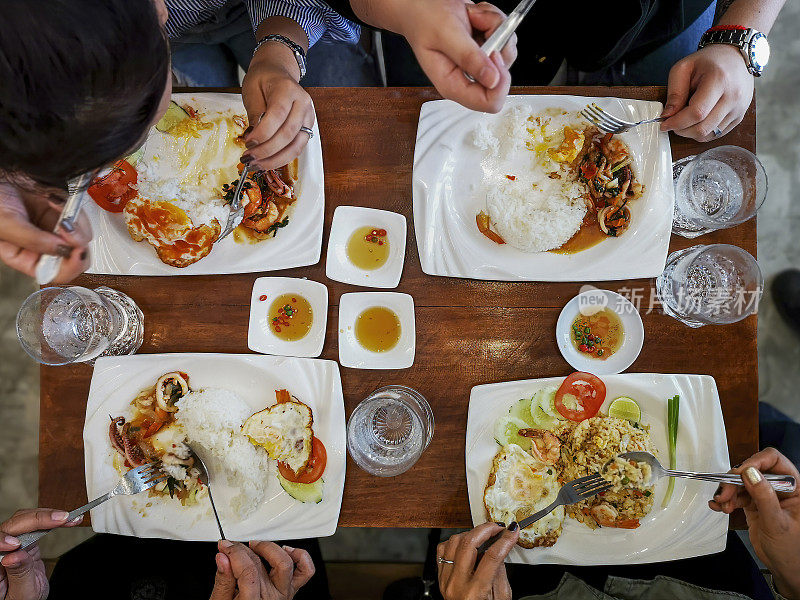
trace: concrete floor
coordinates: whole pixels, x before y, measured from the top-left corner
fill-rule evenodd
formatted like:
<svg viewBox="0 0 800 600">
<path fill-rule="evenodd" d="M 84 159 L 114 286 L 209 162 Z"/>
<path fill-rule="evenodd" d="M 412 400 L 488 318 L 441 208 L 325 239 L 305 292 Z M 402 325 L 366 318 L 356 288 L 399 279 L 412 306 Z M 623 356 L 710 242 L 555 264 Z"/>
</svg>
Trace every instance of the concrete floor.
<svg viewBox="0 0 800 600">
<path fill-rule="evenodd" d="M 795 33 L 800 27 L 800 3 L 788 1 L 770 37 L 773 50 L 771 64 L 765 76 L 757 81 L 758 107 L 758 154 L 769 172 L 769 197 L 759 215 L 759 261 L 767 283 L 784 268 L 800 266 L 800 204 L 791 191 L 800 187 L 800 98 L 800 40 Z M 24 353 L 15 339 L 14 322 L 17 309 L 25 297 L 36 288 L 33 283 L 0 265 L 0 420 L 4 432 L 0 439 L 0 520 L 18 508 L 35 506 L 37 502 L 38 389 L 38 368 Z M 768 288 L 764 296 L 759 317 L 759 357 L 760 397 L 800 421 L 800 405 L 796 391 L 800 386 L 800 340 L 782 321 L 776 311 Z M 426 530 L 405 529 L 342 529 L 335 535 L 322 541 L 324 556 L 329 560 L 421 561 L 424 554 Z M 43 556 L 54 557 L 92 533 L 87 529 L 57 531 L 42 541 Z"/>
</svg>

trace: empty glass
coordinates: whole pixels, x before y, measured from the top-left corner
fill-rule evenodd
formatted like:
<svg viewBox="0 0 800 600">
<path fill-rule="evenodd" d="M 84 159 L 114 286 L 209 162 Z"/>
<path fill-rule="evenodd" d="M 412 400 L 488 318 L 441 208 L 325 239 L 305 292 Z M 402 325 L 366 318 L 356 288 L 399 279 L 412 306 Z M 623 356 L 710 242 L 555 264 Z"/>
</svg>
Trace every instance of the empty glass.
<svg viewBox="0 0 800 600">
<path fill-rule="evenodd" d="M 355 408 L 347 424 L 347 445 L 350 455 L 361 468 L 374 475 L 388 477 L 403 473 L 413 466 L 430 443 L 434 430 L 434 416 L 426 399 L 414 389 L 398 385 L 390 385 L 379 389 L 372 393 Z"/>
<path fill-rule="evenodd" d="M 43 288 L 28 297 L 18 312 L 16 326 L 18 339 L 27 353 L 38 362 L 47 365 L 64 365 L 77 362 L 93 362 L 98 356 L 132 354 L 141 346 L 143 339 L 143 313 L 128 295 L 106 287 L 101 287 L 94 290 L 74 286 Z"/>
<path fill-rule="evenodd" d="M 754 216 L 765 200 L 768 186 L 766 173 L 762 164 L 754 154 L 745 149 L 735 146 L 720 146 L 693 157 L 677 161 L 673 166 L 676 203 L 672 232 L 684 237 L 693 238 L 711 231 L 731 227 L 747 221 Z"/>
<path fill-rule="evenodd" d="M 725 324 L 737 322 L 756 312 L 763 290 L 763 276 L 757 263 L 750 254 L 738 247 L 726 244 L 697 245 L 668 255 L 665 271 L 656 279 L 657 293 L 665 313 L 694 328 L 709 324 Z"/>
</svg>

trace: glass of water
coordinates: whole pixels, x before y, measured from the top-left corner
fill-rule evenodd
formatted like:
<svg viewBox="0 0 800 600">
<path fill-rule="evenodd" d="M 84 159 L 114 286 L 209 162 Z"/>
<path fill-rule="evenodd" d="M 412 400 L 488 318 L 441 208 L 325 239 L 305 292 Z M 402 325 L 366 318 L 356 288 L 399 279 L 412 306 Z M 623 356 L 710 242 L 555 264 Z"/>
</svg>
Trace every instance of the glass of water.
<svg viewBox="0 0 800 600">
<path fill-rule="evenodd" d="M 74 286 L 44 288 L 27 297 L 18 313 L 16 323 L 17 336 L 23 348 L 37 362 L 48 365 L 63 365 L 79 362 L 93 362 L 98 356 L 131 354 L 138 350 L 143 341 L 144 321 L 142 312 L 129 296 L 104 286 L 93 290 Z"/>
<path fill-rule="evenodd" d="M 347 445 L 350 455 L 359 466 L 370 474 L 385 477 L 401 474 L 413 466 L 430 443 L 434 430 L 434 417 L 429 404 L 419 392 L 405 386 L 391 385 L 376 390 L 356 407 L 347 423 Z"/>
<path fill-rule="evenodd" d="M 763 292 L 763 277 L 760 269 L 754 258 L 747 252 L 738 247 L 726 244 L 692 246 L 684 250 L 671 253 L 668 257 L 665 270 L 656 280 L 657 293 L 665 313 L 694 328 L 709 324 L 725 324 L 737 322 L 756 312 Z"/>
<path fill-rule="evenodd" d="M 753 217 L 762 205 L 767 195 L 768 184 L 765 169 L 757 157 L 746 149 L 735 146 L 720 146 L 693 157 L 676 162 L 673 166 L 676 202 L 673 224 L 673 232 L 688 238 L 693 238 L 711 231 L 728 228 L 742 223 Z"/>
</svg>

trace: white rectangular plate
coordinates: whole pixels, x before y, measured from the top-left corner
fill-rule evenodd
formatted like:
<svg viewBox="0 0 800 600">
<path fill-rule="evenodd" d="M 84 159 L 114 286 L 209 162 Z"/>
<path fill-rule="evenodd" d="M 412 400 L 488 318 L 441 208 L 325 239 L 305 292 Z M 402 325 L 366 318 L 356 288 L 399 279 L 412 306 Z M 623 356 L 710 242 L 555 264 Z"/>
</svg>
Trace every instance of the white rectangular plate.
<svg viewBox="0 0 800 600">
<path fill-rule="evenodd" d="M 345 428 L 343 399 L 338 365 L 334 361 L 257 355 L 199 354 L 160 354 L 101 358 L 96 362 L 90 388 L 84 430 L 85 472 L 88 498 L 95 498 L 109 491 L 120 477 L 112 465 L 113 453 L 108 436 L 109 416 L 131 415 L 130 403 L 139 391 L 153 385 L 159 376 L 176 369 L 188 373 L 191 389 L 214 387 L 230 389 L 242 397 L 255 412 L 275 403 L 275 390 L 285 388 L 312 408 L 315 433 L 327 448 L 327 465 L 324 475 L 323 501 L 318 504 L 304 504 L 292 498 L 280 487 L 273 464 L 264 477 L 270 479 L 265 501 L 244 521 L 233 515 L 226 501 L 234 491 L 223 482 L 215 483 L 212 475 L 213 492 L 226 537 L 233 540 L 279 540 L 333 535 L 337 526 L 344 486 L 346 459 Z M 219 537 L 214 517 L 207 499 L 192 507 L 182 507 L 179 501 L 168 498 L 151 498 L 145 494 L 115 497 L 90 512 L 94 531 L 136 536 L 199 541 L 216 541 Z"/>
<path fill-rule="evenodd" d="M 320 259 L 324 216 L 324 183 L 322 154 L 318 127 L 316 121 L 313 127 L 314 135 L 298 159 L 298 180 L 295 184 L 295 192 L 298 198 L 290 214 L 290 223 L 274 238 L 253 244 L 235 242 L 232 234 L 214 245 L 208 256 L 184 268 L 173 267 L 160 261 L 153 247 L 145 241 L 137 242 L 130 237 L 122 214 L 108 212 L 100 208 L 89 198 L 83 205 L 93 229 L 94 237 L 90 245 L 91 261 L 90 273 L 129 275 L 204 275 L 271 271 L 315 264 Z M 213 93 L 173 94 L 173 100 L 209 111 L 234 109 L 246 115 L 240 94 Z"/>
<path fill-rule="evenodd" d="M 416 140 L 413 173 L 413 212 L 416 237 L 423 271 L 427 274 L 489 280 L 524 281 L 598 281 L 658 276 L 664 270 L 670 237 L 674 202 L 669 139 L 666 133 L 660 132 L 658 124 L 643 125 L 619 136 L 631 149 L 635 172 L 645 187 L 643 197 L 631 204 L 632 224 L 620 238 L 610 238 L 591 248 L 575 254 L 526 253 L 507 245 L 499 246 L 478 232 L 475 219 L 477 213 L 485 209 L 485 200 L 480 191 L 482 152 L 472 144 L 472 132 L 479 121 L 498 117 L 469 110 L 449 100 L 427 102 L 422 105 Z M 508 96 L 504 111 L 513 106 L 524 106 L 535 112 L 554 107 L 576 112 L 592 101 L 621 118 L 633 121 L 657 117 L 661 113 L 662 103 L 630 99 L 548 95 Z"/>
<path fill-rule="evenodd" d="M 508 562 L 532 564 L 550 563 L 580 565 L 628 564 L 659 562 L 709 554 L 725 550 L 729 516 L 709 510 L 707 503 L 717 487 L 714 483 L 675 478 L 674 495 L 666 508 L 661 507 L 668 481 L 664 477 L 656 485 L 653 509 L 635 530 L 603 528 L 593 530 L 569 517 L 565 519 L 562 535 L 553 547 L 526 549 L 516 546 L 509 555 Z M 612 400 L 620 396 L 630 396 L 640 404 L 643 423 L 651 425 L 650 435 L 663 464 L 668 464 L 667 420 L 667 398 L 680 394 L 677 463 L 679 470 L 725 472 L 730 468 L 726 434 L 716 384 L 712 377 L 704 375 L 679 375 L 630 373 L 601 377 L 607 388 L 606 400 L 601 410 L 605 412 Z M 466 463 L 468 492 L 473 523 L 477 525 L 487 521 L 483 497 L 493 458 L 500 447 L 493 438 L 493 427 L 496 419 L 506 413 L 514 402 L 547 385 L 560 385 L 564 377 L 505 382 L 476 386 L 471 390 L 466 437 Z"/>
</svg>

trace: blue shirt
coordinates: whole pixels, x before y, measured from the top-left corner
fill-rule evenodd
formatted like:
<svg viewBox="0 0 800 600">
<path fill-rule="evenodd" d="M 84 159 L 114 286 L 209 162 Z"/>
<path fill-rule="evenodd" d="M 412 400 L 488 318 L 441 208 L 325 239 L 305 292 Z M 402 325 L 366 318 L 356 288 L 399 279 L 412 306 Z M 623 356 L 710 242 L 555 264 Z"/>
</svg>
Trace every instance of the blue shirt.
<svg viewBox="0 0 800 600">
<path fill-rule="evenodd" d="M 321 39 L 351 43 L 357 43 L 360 36 L 360 26 L 346 19 L 320 0 L 242 0 L 248 10 L 254 32 L 265 18 L 276 16 L 282 16 L 296 21 L 307 34 L 310 47 Z M 169 12 L 169 18 L 166 25 L 166 30 L 170 38 L 177 38 L 195 26 L 203 23 L 215 15 L 217 11 L 226 5 L 228 0 L 166 0 L 166 5 Z"/>
</svg>

